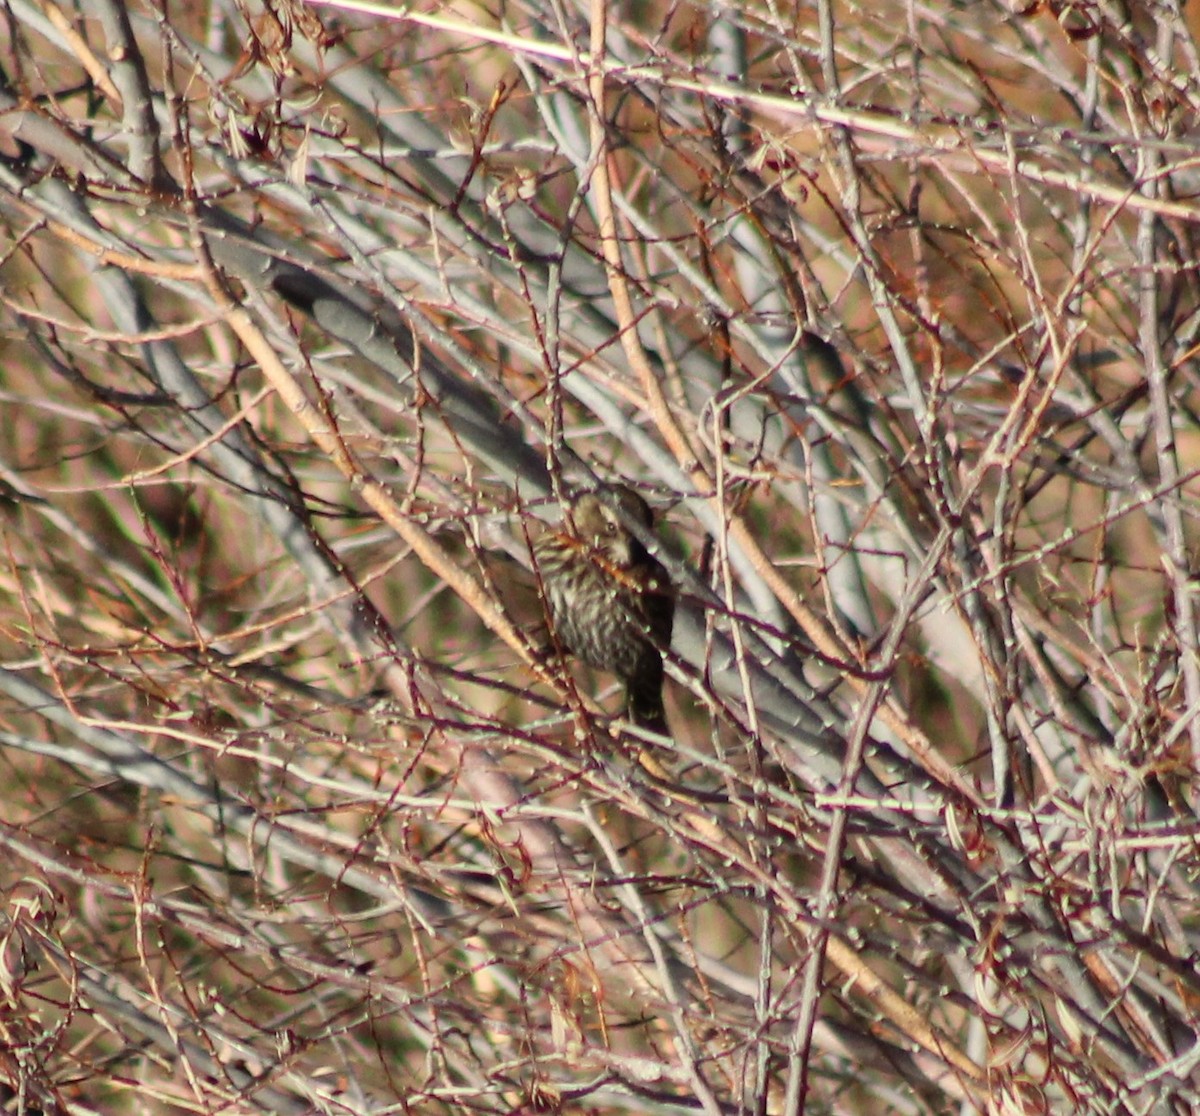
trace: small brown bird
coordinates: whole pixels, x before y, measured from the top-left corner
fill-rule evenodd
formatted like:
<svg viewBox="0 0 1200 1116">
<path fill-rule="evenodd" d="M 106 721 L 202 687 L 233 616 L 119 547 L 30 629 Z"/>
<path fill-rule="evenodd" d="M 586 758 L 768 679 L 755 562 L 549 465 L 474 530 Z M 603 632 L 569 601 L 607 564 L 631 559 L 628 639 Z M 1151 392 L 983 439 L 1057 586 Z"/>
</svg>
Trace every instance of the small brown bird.
<svg viewBox="0 0 1200 1116">
<path fill-rule="evenodd" d="M 662 696 L 664 651 L 670 646 L 676 600 L 667 571 L 623 524 L 620 513 L 649 529 L 652 525 L 652 511 L 639 494 L 621 484 L 579 494 L 569 505 L 561 529 L 544 534 L 534 545 L 534 557 L 544 590 L 553 633 L 561 646 L 592 667 L 613 673 L 625 686 L 627 716 L 633 723 L 664 736 L 668 731 Z"/>
</svg>

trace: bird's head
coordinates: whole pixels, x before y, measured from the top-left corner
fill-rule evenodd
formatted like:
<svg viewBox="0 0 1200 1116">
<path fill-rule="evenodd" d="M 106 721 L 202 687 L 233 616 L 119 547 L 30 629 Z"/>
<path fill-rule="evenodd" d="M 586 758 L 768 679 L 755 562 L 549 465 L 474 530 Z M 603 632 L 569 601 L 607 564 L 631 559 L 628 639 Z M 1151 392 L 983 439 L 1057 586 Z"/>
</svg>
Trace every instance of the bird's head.
<svg viewBox="0 0 1200 1116">
<path fill-rule="evenodd" d="M 570 507 L 569 517 L 575 536 L 601 554 L 619 568 L 629 568 L 646 560 L 647 552 L 641 543 L 624 524 L 627 519 L 650 529 L 653 523 L 653 514 L 648 504 L 637 492 L 623 485 L 614 485 L 602 489 L 585 492 L 575 498 Z"/>
</svg>

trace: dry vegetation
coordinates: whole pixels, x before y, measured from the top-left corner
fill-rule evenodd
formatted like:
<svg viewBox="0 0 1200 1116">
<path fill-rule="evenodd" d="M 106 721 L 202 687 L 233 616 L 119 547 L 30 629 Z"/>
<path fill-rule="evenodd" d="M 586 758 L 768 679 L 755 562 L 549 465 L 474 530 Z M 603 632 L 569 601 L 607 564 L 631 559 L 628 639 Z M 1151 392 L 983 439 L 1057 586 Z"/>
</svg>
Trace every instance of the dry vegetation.
<svg viewBox="0 0 1200 1116">
<path fill-rule="evenodd" d="M 1200 185 L 1200 10 L 1177 0 L 1073 3 L 562 4 L 545 0 L 404 10 L 282 0 L 4 0 L 0 49 L 0 308 L 4 420 L 0 427 L 0 1109 L 16 1113 L 1178 1113 L 1200 1111 L 1199 672 L 1196 615 Z M 636 486 L 661 514 L 657 548 L 682 595 L 666 699 L 673 740 L 640 735 L 618 717 L 613 680 L 548 657 L 529 545 L 573 488 L 619 477 Z"/>
</svg>

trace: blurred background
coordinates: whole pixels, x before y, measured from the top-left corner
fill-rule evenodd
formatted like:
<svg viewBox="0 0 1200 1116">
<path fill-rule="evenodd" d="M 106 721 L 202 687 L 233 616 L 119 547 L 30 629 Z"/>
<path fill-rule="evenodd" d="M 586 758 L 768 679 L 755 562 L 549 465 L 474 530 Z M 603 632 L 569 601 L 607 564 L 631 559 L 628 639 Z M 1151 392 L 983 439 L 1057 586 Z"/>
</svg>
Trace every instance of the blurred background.
<svg viewBox="0 0 1200 1116">
<path fill-rule="evenodd" d="M 0 1104 L 13 1113 L 1178 1113 L 1200 1111 L 1197 581 L 1200 10 L 1186 3 L 786 4 L 352 3 L 5 0 L 0 28 Z M 615 481 L 635 487 L 657 513 L 654 547 L 680 597 L 666 691 L 669 739 L 626 724 L 615 679 L 551 654 L 531 547 L 574 492 Z"/>
</svg>

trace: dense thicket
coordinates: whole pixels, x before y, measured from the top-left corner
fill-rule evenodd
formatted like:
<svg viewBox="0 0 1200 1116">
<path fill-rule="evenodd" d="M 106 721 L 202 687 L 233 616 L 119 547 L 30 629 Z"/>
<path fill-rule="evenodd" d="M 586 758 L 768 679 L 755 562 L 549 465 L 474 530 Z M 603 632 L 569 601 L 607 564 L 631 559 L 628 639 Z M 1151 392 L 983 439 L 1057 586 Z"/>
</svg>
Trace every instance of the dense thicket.
<svg viewBox="0 0 1200 1116">
<path fill-rule="evenodd" d="M 1174 0 L 1030 5 L 571 3 L 386 7 L 277 0 L 5 0 L 0 45 L 0 391 L 0 888 L 0 1096 L 12 1113 L 1200 1112 L 1197 795 L 1200 683 L 1193 570 L 1197 537 L 1200 17 Z M 615 680 L 553 654 L 529 548 L 573 492 L 610 481 L 630 484 L 658 513 L 650 545 L 680 594 L 666 695 L 669 739 L 626 724 Z"/>
</svg>

